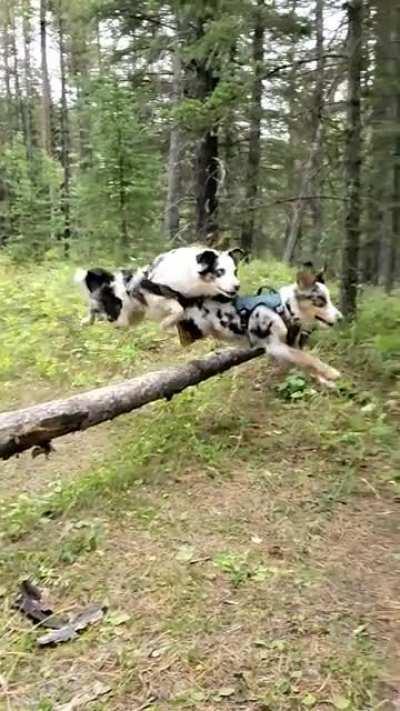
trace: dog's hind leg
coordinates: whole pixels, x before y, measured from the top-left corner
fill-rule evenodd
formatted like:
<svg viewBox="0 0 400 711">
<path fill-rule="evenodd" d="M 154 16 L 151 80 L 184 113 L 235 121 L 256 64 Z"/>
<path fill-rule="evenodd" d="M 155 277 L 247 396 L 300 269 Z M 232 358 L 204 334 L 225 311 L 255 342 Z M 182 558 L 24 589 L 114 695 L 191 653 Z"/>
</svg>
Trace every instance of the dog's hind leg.
<svg viewBox="0 0 400 711">
<path fill-rule="evenodd" d="M 91 305 L 89 305 L 87 316 L 86 315 L 83 319 L 82 318 L 80 323 L 82 327 L 83 326 L 93 325 L 95 321 L 97 313 L 97 311 L 95 307 Z"/>
<path fill-rule="evenodd" d="M 176 326 L 182 318 L 184 311 L 183 307 L 174 299 L 170 299 L 165 307 L 165 311 L 167 311 L 167 315 L 163 319 L 160 324 L 161 328 L 165 330 L 171 329 L 171 328 Z"/>
</svg>

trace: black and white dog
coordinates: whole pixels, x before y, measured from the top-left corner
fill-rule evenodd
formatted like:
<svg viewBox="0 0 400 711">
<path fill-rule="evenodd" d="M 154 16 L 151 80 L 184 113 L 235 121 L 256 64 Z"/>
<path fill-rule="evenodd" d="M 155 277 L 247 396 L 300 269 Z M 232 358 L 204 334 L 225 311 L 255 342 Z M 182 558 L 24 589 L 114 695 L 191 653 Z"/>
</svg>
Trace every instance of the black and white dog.
<svg viewBox="0 0 400 711">
<path fill-rule="evenodd" d="M 75 282 L 82 284 L 89 301 L 89 315 L 82 323 L 92 324 L 96 318 L 105 318 L 119 326 L 127 326 L 140 322 L 144 317 L 159 322 L 163 328 L 169 328 L 176 325 L 183 316 L 184 308 L 178 298 L 187 299 L 221 296 L 231 300 L 236 294 L 240 285 L 237 275 L 237 267 L 243 250 L 237 249 L 223 252 L 200 246 L 190 246 L 172 250 L 158 256 L 151 265 L 134 272 L 122 269 L 112 272 L 101 269 L 78 270 L 75 276 Z"/>
<path fill-rule="evenodd" d="M 296 284 L 282 289 L 285 298 L 278 292 L 259 293 L 254 296 L 236 297 L 230 300 L 218 297 L 199 300 L 195 303 L 186 303 L 184 317 L 178 324 L 181 342 L 188 344 L 196 340 L 209 337 L 222 341 L 264 348 L 266 354 L 270 355 L 282 365 L 293 365 L 309 372 L 322 384 L 330 384 L 340 376 L 339 372 L 311 354 L 302 352 L 301 348 L 304 344 L 301 337 L 309 333 L 305 328 L 316 322 L 331 326 L 342 316 L 332 303 L 327 287 L 314 276 L 312 281 L 310 271 L 303 271 L 298 273 Z"/>
</svg>

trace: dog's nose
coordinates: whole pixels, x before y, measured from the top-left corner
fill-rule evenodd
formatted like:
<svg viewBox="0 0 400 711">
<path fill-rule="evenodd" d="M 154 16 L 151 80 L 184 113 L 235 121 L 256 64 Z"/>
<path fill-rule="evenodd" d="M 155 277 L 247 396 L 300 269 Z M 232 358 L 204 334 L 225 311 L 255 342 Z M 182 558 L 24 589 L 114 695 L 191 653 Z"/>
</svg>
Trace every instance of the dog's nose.
<svg viewBox="0 0 400 711">
<path fill-rule="evenodd" d="M 236 292 L 238 292 L 240 287 L 240 282 L 236 282 L 234 285 L 234 289 L 232 289 Z"/>
</svg>

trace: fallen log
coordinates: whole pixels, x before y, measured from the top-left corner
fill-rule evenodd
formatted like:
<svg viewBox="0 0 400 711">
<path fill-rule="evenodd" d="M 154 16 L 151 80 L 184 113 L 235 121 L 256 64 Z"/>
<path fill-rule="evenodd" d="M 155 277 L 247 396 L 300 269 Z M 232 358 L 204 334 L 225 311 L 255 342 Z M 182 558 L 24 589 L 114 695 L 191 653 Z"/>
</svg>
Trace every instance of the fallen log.
<svg viewBox="0 0 400 711">
<path fill-rule="evenodd" d="M 164 398 L 168 400 L 188 387 L 197 384 L 229 369 L 263 354 L 263 349 L 229 349 L 213 353 L 180 366 L 171 367 L 148 373 L 130 380 L 78 394 L 68 398 L 55 400 L 19 410 L 7 412 L 0 414 L 0 459 L 7 459 L 26 450 L 36 446 L 42 447 L 45 452 L 50 450 L 50 443 L 54 439 L 76 431 L 81 431 L 139 408 L 148 403 Z"/>
</svg>

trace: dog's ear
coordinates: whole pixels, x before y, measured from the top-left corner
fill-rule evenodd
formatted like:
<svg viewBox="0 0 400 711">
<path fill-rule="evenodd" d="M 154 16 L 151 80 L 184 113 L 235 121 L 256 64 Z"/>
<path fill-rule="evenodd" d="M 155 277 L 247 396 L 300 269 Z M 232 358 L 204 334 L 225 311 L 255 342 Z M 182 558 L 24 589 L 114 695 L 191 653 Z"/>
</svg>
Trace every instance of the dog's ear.
<svg viewBox="0 0 400 711">
<path fill-rule="evenodd" d="M 301 291 L 306 291 L 312 288 L 315 283 L 315 275 L 308 271 L 301 271 L 297 273 L 296 280 L 297 284 Z"/>
<path fill-rule="evenodd" d="M 232 258 L 236 266 L 237 265 L 238 265 L 240 261 L 246 259 L 247 255 L 245 251 L 242 249 L 238 247 L 237 247 L 228 251 L 228 255 Z"/>
<path fill-rule="evenodd" d="M 198 263 L 199 263 L 201 267 L 200 274 L 205 274 L 209 272 L 212 272 L 216 264 L 217 258 L 218 260 L 218 255 L 215 251 L 211 250 L 204 250 L 203 252 L 197 255 L 196 259 Z"/>
<path fill-rule="evenodd" d="M 321 283 L 324 284 L 325 284 L 325 277 L 327 269 L 327 263 L 325 262 L 323 267 L 322 268 L 316 275 L 316 281 Z"/>
</svg>

